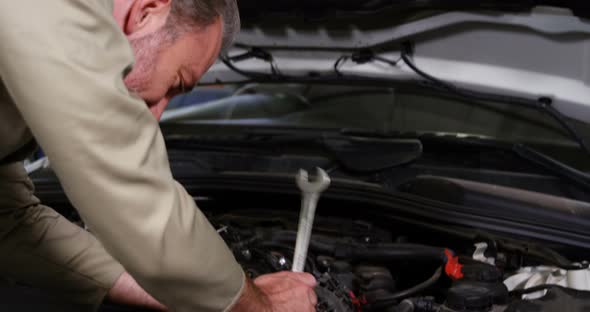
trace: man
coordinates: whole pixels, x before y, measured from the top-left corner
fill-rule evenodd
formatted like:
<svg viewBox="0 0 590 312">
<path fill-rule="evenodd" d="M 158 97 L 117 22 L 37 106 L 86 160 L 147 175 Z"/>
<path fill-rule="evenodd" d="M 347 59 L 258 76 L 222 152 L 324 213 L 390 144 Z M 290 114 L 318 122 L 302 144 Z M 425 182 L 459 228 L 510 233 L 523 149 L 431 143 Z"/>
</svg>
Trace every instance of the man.
<svg viewBox="0 0 590 312">
<path fill-rule="evenodd" d="M 239 23 L 235 0 L 50 0 L 0 1 L 0 181 L 0 275 L 41 287 L 50 288 L 74 301 L 96 309 L 105 296 L 115 301 L 165 309 L 134 282 L 134 278 L 160 302 L 173 311 L 313 311 L 317 299 L 313 290 L 315 281 L 310 274 L 281 273 L 261 277 L 252 282 L 248 280 L 226 246 L 183 188 L 171 176 L 163 139 L 157 121 L 169 100 L 185 86 L 192 86 L 214 62 L 218 54 L 230 45 Z M 33 187 L 22 167 L 22 160 L 35 145 L 33 139 L 44 149 L 67 195 L 97 238 L 66 220 L 33 196 Z"/>
</svg>

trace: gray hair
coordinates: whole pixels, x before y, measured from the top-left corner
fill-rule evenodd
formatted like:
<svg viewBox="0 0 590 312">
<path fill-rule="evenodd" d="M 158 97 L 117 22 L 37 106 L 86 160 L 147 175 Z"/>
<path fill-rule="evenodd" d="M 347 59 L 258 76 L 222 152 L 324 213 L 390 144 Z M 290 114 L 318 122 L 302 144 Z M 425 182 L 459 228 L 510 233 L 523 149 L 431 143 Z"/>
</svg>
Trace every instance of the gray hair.
<svg viewBox="0 0 590 312">
<path fill-rule="evenodd" d="M 196 27 L 202 27 L 211 25 L 217 17 L 221 18 L 223 25 L 223 31 L 221 49 L 221 54 L 224 54 L 232 46 L 235 39 L 240 30 L 240 19 L 239 12 L 236 0 L 172 0 L 170 15 L 166 23 L 165 29 L 173 31 L 171 36 L 175 38 L 184 33 Z"/>
</svg>

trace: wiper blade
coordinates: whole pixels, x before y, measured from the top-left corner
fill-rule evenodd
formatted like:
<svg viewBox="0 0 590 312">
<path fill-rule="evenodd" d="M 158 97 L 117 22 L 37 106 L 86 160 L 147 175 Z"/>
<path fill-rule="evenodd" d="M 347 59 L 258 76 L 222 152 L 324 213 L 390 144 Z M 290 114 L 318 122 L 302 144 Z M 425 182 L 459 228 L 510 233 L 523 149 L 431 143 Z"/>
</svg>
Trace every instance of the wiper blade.
<svg viewBox="0 0 590 312">
<path fill-rule="evenodd" d="M 513 152 L 522 158 L 530 161 L 555 174 L 572 181 L 590 190 L 590 175 L 567 165 L 552 158 L 530 147 L 520 144 L 514 144 L 512 147 Z"/>
<path fill-rule="evenodd" d="M 314 145 L 321 148 L 334 158 L 339 166 L 352 172 L 361 173 L 376 172 L 410 163 L 420 158 L 423 152 L 423 145 L 427 145 L 431 140 L 453 142 L 486 148 L 509 151 L 515 155 L 544 169 L 555 176 L 568 180 L 590 191 L 590 175 L 561 162 L 529 146 L 476 137 L 439 136 L 430 134 L 386 132 L 362 129 L 342 129 L 338 130 L 285 128 L 262 128 L 254 129 L 250 128 L 240 131 L 240 135 L 226 135 L 218 137 L 210 135 L 205 135 L 201 138 L 192 134 L 188 136 L 175 135 L 167 139 L 167 143 L 171 149 L 192 149 L 225 152 L 243 152 L 264 153 L 264 145 L 274 151 L 286 146 L 298 146 L 302 144 Z"/>
<path fill-rule="evenodd" d="M 435 139 L 459 142 L 465 144 L 478 146 L 495 149 L 501 149 L 510 151 L 517 156 L 524 160 L 529 161 L 556 176 L 570 181 L 586 189 L 590 189 L 590 175 L 555 159 L 532 147 L 519 143 L 511 143 L 501 142 L 491 139 L 481 139 L 472 137 L 464 138 L 445 136 L 440 137 L 434 136 L 430 136 L 420 139 L 423 141 L 427 139 Z"/>
<path fill-rule="evenodd" d="M 452 142 L 457 142 L 483 148 L 499 149 L 513 152 L 517 156 L 536 165 L 541 167 L 554 175 L 571 181 L 584 188 L 590 189 L 590 175 L 572 167 L 549 156 L 534 148 L 520 143 L 512 143 L 495 140 L 494 138 L 485 139 L 476 136 L 462 137 L 447 135 L 441 135 L 410 133 L 406 134 L 382 132 L 367 130 L 343 129 L 341 131 L 342 135 L 357 136 L 362 136 L 378 138 L 392 137 L 401 138 L 416 138 L 426 145 L 428 140 L 432 140 Z"/>
</svg>

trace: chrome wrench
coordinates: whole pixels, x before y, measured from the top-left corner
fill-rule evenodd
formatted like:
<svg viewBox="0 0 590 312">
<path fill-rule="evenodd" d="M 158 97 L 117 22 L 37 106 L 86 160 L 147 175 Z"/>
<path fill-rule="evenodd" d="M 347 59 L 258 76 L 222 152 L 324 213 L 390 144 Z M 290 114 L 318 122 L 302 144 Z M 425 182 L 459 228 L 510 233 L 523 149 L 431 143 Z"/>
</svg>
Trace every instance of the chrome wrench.
<svg viewBox="0 0 590 312">
<path fill-rule="evenodd" d="M 294 272 L 304 272 L 308 249 L 311 236 L 316 207 L 321 193 L 329 187 L 331 180 L 327 173 L 320 168 L 316 168 L 317 172 L 317 178 L 313 181 L 309 181 L 308 172 L 301 169 L 296 177 L 296 183 L 302 193 L 302 198 L 298 229 L 294 256 L 292 270 Z"/>
</svg>

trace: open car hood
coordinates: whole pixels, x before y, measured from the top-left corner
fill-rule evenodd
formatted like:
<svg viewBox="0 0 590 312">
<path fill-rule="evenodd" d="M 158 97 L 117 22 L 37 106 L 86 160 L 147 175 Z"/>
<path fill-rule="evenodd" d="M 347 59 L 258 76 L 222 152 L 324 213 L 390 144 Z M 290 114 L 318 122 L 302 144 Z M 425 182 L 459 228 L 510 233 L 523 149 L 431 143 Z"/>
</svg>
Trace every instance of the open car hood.
<svg viewBox="0 0 590 312">
<path fill-rule="evenodd" d="M 282 74 L 300 77 L 320 76 L 334 74 L 335 62 L 343 56 L 369 50 L 388 60 L 399 60 L 403 44 L 411 42 L 414 48 L 413 58 L 416 65 L 429 74 L 459 86 L 479 91 L 532 98 L 552 98 L 554 107 L 567 117 L 590 123 L 590 21 L 584 17 L 590 16 L 590 4 L 577 1 L 453 1 L 331 0 L 317 1 L 305 0 L 263 1 L 239 0 L 243 20 L 241 32 L 236 41 L 236 47 L 227 54 L 234 57 L 255 48 L 272 56 L 274 65 Z M 377 77 L 400 81 L 415 81 L 421 79 L 405 64 L 399 61 L 395 67 L 381 62 L 358 63 L 347 61 L 338 65 L 340 73 L 368 77 Z M 201 84 L 240 82 L 257 80 L 238 74 L 219 61 L 202 79 Z M 269 59 L 245 58 L 234 64 L 238 68 L 256 72 L 271 73 Z"/>
<path fill-rule="evenodd" d="M 529 11 L 534 7 L 543 5 L 560 7 L 569 9 L 577 16 L 586 17 L 590 16 L 590 6 L 582 1 L 570 0 L 240 0 L 239 4 L 243 20 L 248 23 L 256 23 L 270 14 L 285 14 L 290 15 L 294 14 L 303 15 L 310 18 L 328 18 L 337 15 L 364 14 L 371 14 L 378 11 L 393 10 L 407 14 L 414 12 L 426 10 L 487 10 L 491 9 L 499 11 L 524 12 Z"/>
</svg>

